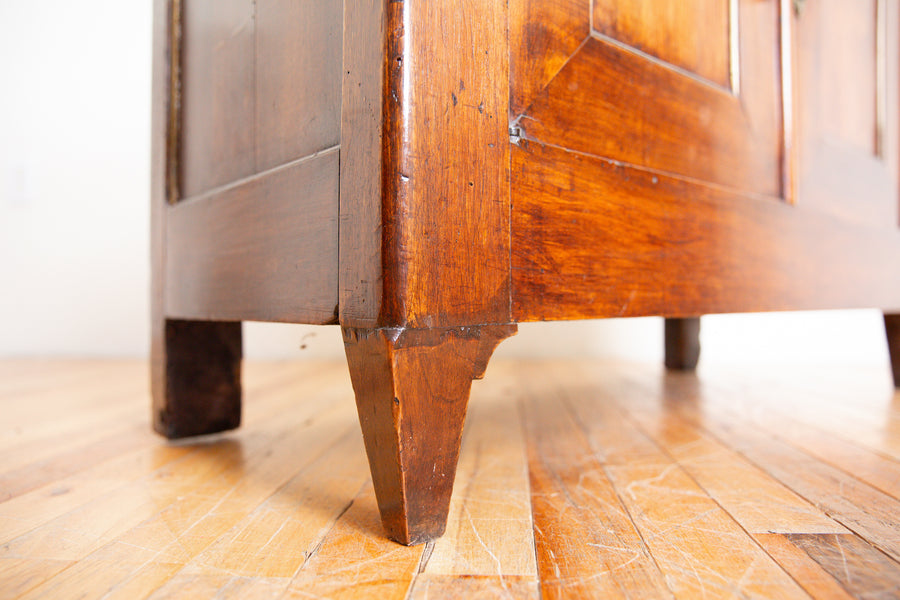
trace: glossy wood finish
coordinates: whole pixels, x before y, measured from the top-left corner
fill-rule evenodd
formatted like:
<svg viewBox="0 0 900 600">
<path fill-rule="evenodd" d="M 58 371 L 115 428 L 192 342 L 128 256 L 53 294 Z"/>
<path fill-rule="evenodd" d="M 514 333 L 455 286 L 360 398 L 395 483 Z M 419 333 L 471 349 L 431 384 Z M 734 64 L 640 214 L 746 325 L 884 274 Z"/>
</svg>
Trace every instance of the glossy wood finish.
<svg viewBox="0 0 900 600">
<path fill-rule="evenodd" d="M 169 317 L 211 320 L 263 320 L 321 324 L 337 322 L 337 310 L 339 152 L 333 149 L 239 182 L 213 195 L 178 203 L 169 209 L 167 217 L 167 281 L 178 282 L 166 289 L 166 312 Z"/>
<path fill-rule="evenodd" d="M 900 314 L 889 314 L 885 313 L 884 318 L 885 328 L 893 379 L 896 387 L 900 387 Z"/>
<path fill-rule="evenodd" d="M 852 8 L 838 0 L 821 0 L 807 3 L 800 18 L 793 19 L 797 68 L 794 93 L 797 110 L 797 203 L 833 214 L 849 221 L 879 227 L 895 229 L 900 221 L 897 183 L 899 122 L 896 108 L 900 102 L 898 94 L 900 27 L 900 7 L 894 0 L 866 0 L 853 3 Z"/>
<path fill-rule="evenodd" d="M 345 346 L 373 480 L 385 528 L 392 539 L 407 545 L 428 541 L 444 533 L 472 378 L 481 378 L 496 344 L 515 332 L 515 326 L 477 326 L 468 328 L 420 330 L 387 329 L 367 330 L 344 328 Z"/>
<path fill-rule="evenodd" d="M 517 362 L 492 361 L 486 381 L 474 384 L 447 532 L 437 543 L 402 547 L 384 536 L 358 430 L 346 366 L 334 363 L 249 363 L 244 371 L 248 406 L 242 431 L 193 443 L 161 444 L 146 428 L 146 370 L 140 361 L 0 361 L 0 480 L 7 495 L 0 496 L 0 596 L 14 598 L 110 597 L 114 599 L 212 597 L 258 598 L 348 597 L 357 598 L 482 597 L 651 598 L 714 596 L 849 598 L 895 597 L 900 591 L 900 563 L 882 551 L 892 533 L 891 518 L 878 530 L 859 531 L 853 514 L 898 514 L 898 493 L 865 498 L 858 492 L 874 482 L 862 467 L 880 459 L 897 482 L 900 462 L 883 451 L 897 445 L 897 399 L 884 368 L 736 366 L 707 365 L 699 376 L 663 372 L 660 367 L 599 361 Z M 857 449 L 852 461 L 808 454 L 807 448 L 833 448 L 836 440 Z M 845 489 L 850 501 L 820 509 L 817 500 Z M 813 483 L 802 474 L 812 464 L 833 476 Z M 783 468 L 761 458 L 768 447 Z M 792 486 L 806 479 L 804 491 Z"/>
<path fill-rule="evenodd" d="M 692 318 L 667 318 L 664 323 L 665 355 L 664 363 L 668 369 L 689 371 L 696 369 L 700 356 L 700 317 Z"/>
<path fill-rule="evenodd" d="M 645 168 L 773 197 L 781 194 L 781 86 L 776 53 L 778 46 L 777 7 L 774 2 L 740 2 L 740 44 L 736 51 L 745 85 L 734 90 L 713 85 L 661 61 L 633 51 L 626 41 L 590 34 L 515 121 L 523 138 Z M 594 10 L 595 29 L 599 20 L 610 19 L 603 29 L 626 35 L 626 39 L 640 41 L 637 31 L 661 47 L 678 42 L 657 19 L 642 24 L 617 21 L 615 12 Z M 726 3 L 697 1 L 687 3 L 663 2 L 663 6 L 707 7 L 712 16 Z M 557 21 L 567 23 L 571 16 L 561 16 L 551 0 L 543 2 Z M 722 49 L 713 52 L 702 45 L 697 56 L 722 56 Z M 627 1 L 619 9 L 624 12 L 640 10 Z M 548 43 L 555 43 L 557 35 L 549 35 Z M 511 85 L 514 90 L 520 86 L 514 78 Z M 655 22 L 663 29 L 653 30 Z M 536 41 L 538 52 L 543 45 Z"/>
<path fill-rule="evenodd" d="M 592 0 L 593 27 L 594 31 L 717 84 L 725 88 L 731 88 L 730 21 L 740 16 L 729 14 L 729 4 L 718 0 L 659 0 L 651 4 L 635 0 Z"/>
<path fill-rule="evenodd" d="M 348 263 L 341 276 L 342 301 L 347 305 L 341 323 L 426 328 L 509 322 L 509 296 L 508 69 L 506 4 L 484 0 L 467 0 L 460 2 L 386 3 L 383 72 L 376 70 L 364 53 L 378 51 L 380 34 L 370 20 L 380 15 L 376 3 L 363 3 L 364 8 L 345 15 L 345 48 L 359 43 L 359 51 L 348 51 L 344 91 L 344 136 L 356 135 L 351 126 L 360 120 L 362 129 L 358 149 L 351 149 L 351 163 L 344 176 L 363 178 L 359 183 L 348 182 L 342 202 L 342 220 L 363 220 L 354 226 L 342 258 Z M 384 76 L 382 111 L 369 101 Z M 365 156 L 381 155 L 380 170 L 374 159 Z M 360 265 L 376 270 L 364 273 Z"/>
<path fill-rule="evenodd" d="M 900 281 L 893 275 L 895 261 L 900 259 L 900 236 L 887 229 L 853 225 L 818 211 L 755 198 L 530 142 L 514 147 L 512 161 L 513 197 L 517 197 L 512 226 L 513 315 L 516 321 L 657 315 L 683 317 L 724 312 L 893 306 L 900 304 Z"/>
</svg>

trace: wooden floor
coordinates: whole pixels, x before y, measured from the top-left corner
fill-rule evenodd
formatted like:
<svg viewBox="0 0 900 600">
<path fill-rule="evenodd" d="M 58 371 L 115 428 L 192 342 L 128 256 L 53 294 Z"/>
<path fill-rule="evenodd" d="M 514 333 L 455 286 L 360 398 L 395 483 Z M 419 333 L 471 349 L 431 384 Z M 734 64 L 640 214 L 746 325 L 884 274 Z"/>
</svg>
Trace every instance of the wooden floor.
<svg viewBox="0 0 900 600">
<path fill-rule="evenodd" d="M 665 375 L 658 366 L 587 362 L 495 363 L 474 387 L 447 535 L 436 543 L 407 549 L 386 540 L 381 533 L 345 365 L 320 363 L 250 364 L 246 369 L 245 425 L 237 433 L 172 445 L 149 433 L 146 366 L 141 363 L 0 361 L 0 598 L 390 598 L 899 598 L 900 590 L 900 398 L 891 390 L 887 369 L 731 369 L 701 366 L 700 375 Z"/>
</svg>

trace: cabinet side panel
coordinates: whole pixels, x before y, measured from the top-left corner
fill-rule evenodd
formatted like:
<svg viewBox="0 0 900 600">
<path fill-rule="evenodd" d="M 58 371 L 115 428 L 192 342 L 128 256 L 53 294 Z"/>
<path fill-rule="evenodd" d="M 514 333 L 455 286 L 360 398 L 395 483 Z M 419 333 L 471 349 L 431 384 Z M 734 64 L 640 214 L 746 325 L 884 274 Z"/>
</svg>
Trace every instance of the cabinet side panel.
<svg viewBox="0 0 900 600">
<path fill-rule="evenodd" d="M 262 171 L 338 144 L 340 134 L 341 38 L 342 0 L 256 0 L 256 169 Z"/>
<path fill-rule="evenodd" d="M 182 24 L 181 53 L 181 132 L 180 197 L 190 197 L 254 173 L 254 120 L 255 106 L 254 79 L 255 25 L 253 0 L 180 0 Z"/>
</svg>

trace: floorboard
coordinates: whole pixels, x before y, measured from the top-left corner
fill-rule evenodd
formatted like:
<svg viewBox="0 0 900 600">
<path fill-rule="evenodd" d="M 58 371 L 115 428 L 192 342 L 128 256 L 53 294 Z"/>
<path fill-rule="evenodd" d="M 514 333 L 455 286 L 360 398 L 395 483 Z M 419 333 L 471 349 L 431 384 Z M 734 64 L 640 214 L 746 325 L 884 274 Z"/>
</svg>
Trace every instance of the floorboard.
<svg viewBox="0 0 900 600">
<path fill-rule="evenodd" d="M 385 539 L 379 521 L 346 367 L 340 363 L 251 363 L 245 366 L 245 419 L 239 431 L 171 444 L 150 433 L 147 364 L 136 361 L 0 360 L 0 571 L 0 598 L 397 598 L 900 598 L 900 394 L 894 393 L 886 368 L 739 368 L 702 364 L 697 374 L 668 373 L 658 365 L 589 361 L 495 362 L 473 389 L 447 531 L 437 542 L 408 549 Z"/>
</svg>

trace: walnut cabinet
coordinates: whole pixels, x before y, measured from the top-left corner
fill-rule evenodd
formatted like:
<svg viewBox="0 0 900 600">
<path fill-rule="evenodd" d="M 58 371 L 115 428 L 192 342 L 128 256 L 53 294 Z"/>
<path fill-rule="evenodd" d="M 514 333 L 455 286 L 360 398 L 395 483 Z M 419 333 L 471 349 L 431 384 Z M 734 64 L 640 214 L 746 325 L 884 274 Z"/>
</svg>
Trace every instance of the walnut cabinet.
<svg viewBox="0 0 900 600">
<path fill-rule="evenodd" d="M 408 0 L 155 0 L 153 131 L 153 415 L 155 428 L 170 439 L 236 428 L 241 410 L 241 320 L 340 325 L 380 509 L 388 535 L 403 543 L 421 542 L 443 533 L 471 380 L 481 375 L 495 346 L 524 321 L 656 315 L 666 317 L 667 365 L 677 369 L 696 365 L 699 316 L 708 313 L 877 306 L 883 310 L 895 368 L 900 363 L 900 216 L 898 212 L 898 98 L 900 7 L 898 0 Z"/>
</svg>

